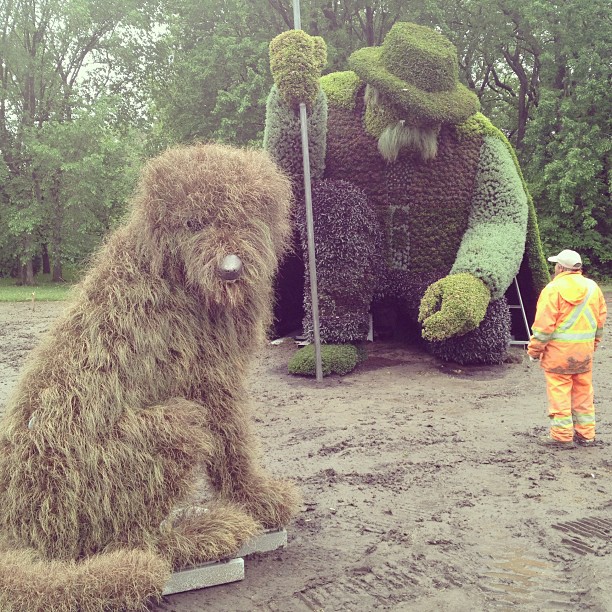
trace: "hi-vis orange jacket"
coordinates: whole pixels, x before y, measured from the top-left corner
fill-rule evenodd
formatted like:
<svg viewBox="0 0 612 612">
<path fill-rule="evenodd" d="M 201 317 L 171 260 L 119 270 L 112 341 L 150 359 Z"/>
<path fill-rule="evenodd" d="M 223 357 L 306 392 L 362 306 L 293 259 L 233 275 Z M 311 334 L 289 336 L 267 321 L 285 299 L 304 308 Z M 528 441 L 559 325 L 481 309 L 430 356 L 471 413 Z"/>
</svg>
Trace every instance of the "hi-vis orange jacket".
<svg viewBox="0 0 612 612">
<path fill-rule="evenodd" d="M 573 272 L 569 271 L 558 274 L 543 290 L 539 297 L 535 319 L 532 328 L 532 334 L 528 347 L 528 354 L 535 358 L 541 358 L 541 365 L 546 371 L 559 374 L 576 374 L 591 370 L 593 352 L 602 337 L 607 310 L 603 293 L 595 282 L 582 276 L 581 271 Z"/>
</svg>

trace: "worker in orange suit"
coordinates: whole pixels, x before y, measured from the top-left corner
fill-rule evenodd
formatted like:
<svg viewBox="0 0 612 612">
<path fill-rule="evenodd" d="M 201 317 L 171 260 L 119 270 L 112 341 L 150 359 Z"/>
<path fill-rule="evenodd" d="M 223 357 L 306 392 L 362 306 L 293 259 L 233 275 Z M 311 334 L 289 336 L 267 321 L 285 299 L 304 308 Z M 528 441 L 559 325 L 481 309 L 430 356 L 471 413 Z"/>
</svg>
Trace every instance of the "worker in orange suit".
<svg viewBox="0 0 612 612">
<path fill-rule="evenodd" d="M 532 361 L 539 360 L 545 373 L 551 423 L 550 435 L 540 439 L 539 443 L 545 446 L 564 449 L 575 448 L 576 444 L 589 447 L 595 443 L 595 412 L 593 400 L 592 371 L 593 355 L 602 337 L 607 310 L 603 294 L 597 283 L 582 276 L 582 261 L 580 255 L 572 250 L 563 250 L 558 255 L 547 258 L 555 264 L 555 277 L 543 290 L 539 297 L 531 338 L 527 350 Z"/>
</svg>

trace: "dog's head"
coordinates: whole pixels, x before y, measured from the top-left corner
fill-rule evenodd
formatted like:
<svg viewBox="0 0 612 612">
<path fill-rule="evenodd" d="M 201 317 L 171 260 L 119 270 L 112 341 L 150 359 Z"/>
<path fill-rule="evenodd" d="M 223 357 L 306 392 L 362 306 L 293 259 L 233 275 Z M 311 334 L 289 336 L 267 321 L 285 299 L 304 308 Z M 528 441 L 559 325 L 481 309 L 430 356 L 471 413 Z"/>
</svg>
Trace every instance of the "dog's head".
<svg viewBox="0 0 612 612">
<path fill-rule="evenodd" d="M 277 168 L 265 152 L 253 150 L 244 150 L 217 144 L 201 144 L 192 146 L 172 148 L 148 163 L 144 170 L 135 204 L 135 213 L 144 220 L 146 230 L 165 253 L 166 264 L 181 267 L 187 285 L 220 305 L 232 305 L 243 303 L 247 295 L 269 286 L 280 257 L 287 247 L 290 230 L 289 216 L 291 200 L 291 183 Z"/>
</svg>

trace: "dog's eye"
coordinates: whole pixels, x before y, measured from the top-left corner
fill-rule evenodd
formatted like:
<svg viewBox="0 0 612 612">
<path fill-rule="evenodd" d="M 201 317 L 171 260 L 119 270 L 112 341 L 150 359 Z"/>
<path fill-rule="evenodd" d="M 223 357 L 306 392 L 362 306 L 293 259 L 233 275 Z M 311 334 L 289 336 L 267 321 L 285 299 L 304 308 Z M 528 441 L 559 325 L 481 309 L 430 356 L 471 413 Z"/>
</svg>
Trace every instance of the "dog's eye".
<svg viewBox="0 0 612 612">
<path fill-rule="evenodd" d="M 188 219 L 185 223 L 186 227 L 191 231 L 196 232 L 201 230 L 204 226 L 199 220 L 192 219 Z"/>
</svg>

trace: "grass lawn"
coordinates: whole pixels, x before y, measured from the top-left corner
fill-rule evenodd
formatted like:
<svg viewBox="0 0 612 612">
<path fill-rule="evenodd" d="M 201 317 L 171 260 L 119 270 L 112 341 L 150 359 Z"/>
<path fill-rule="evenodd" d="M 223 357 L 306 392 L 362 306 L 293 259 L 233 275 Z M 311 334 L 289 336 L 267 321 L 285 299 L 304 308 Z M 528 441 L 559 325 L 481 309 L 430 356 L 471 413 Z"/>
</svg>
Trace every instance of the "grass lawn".
<svg viewBox="0 0 612 612">
<path fill-rule="evenodd" d="M 64 282 L 56 283 L 51 281 L 49 274 L 40 274 L 35 277 L 35 286 L 22 286 L 16 285 L 16 279 L 12 278 L 0 278 L 0 302 L 11 302 L 38 301 L 58 301 L 65 300 L 69 292 L 73 285 L 69 282 Z"/>
</svg>

